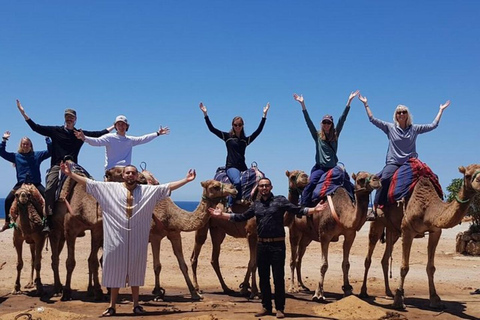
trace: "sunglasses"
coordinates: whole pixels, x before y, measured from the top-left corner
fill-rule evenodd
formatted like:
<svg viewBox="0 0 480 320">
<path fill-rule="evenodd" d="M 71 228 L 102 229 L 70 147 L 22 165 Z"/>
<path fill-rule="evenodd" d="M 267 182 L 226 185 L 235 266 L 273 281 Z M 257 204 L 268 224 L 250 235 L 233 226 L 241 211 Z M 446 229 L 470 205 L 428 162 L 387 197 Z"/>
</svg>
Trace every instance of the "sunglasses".
<svg viewBox="0 0 480 320">
<path fill-rule="evenodd" d="M 233 124 L 234 127 L 243 127 L 243 124 Z"/>
<path fill-rule="evenodd" d="M 408 112 L 406 111 L 397 111 L 396 114 L 399 115 L 404 114 L 408 114 Z"/>
<path fill-rule="evenodd" d="M 271 184 L 259 184 L 258 187 L 261 188 L 267 188 L 271 186 Z"/>
<path fill-rule="evenodd" d="M 333 123 L 329 121 L 322 121 L 322 124 L 327 124 L 331 125 Z"/>
</svg>

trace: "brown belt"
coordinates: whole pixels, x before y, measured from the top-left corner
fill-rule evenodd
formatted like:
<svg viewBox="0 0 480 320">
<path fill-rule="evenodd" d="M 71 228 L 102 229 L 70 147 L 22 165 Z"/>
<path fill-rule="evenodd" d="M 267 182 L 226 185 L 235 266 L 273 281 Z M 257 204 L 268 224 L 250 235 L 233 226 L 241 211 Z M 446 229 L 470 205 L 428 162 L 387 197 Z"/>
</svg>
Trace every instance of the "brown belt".
<svg viewBox="0 0 480 320">
<path fill-rule="evenodd" d="M 258 238 L 258 242 L 277 242 L 284 241 L 285 239 L 285 237 L 278 237 L 276 238 Z"/>
</svg>

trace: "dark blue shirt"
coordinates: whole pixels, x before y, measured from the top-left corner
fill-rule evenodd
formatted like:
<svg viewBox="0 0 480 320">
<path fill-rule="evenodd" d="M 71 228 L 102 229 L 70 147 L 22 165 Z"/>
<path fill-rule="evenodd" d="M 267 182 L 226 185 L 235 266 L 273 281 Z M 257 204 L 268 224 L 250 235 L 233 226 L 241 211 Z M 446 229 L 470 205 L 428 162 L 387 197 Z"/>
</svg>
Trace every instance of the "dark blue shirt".
<svg viewBox="0 0 480 320">
<path fill-rule="evenodd" d="M 232 213 L 230 217 L 230 221 L 238 222 L 245 221 L 255 216 L 257 225 L 258 238 L 272 238 L 285 237 L 285 231 L 283 223 L 283 219 L 285 211 L 301 216 L 306 215 L 308 208 L 296 206 L 283 196 L 275 196 L 271 193 L 270 196 L 267 200 L 256 200 L 246 212 L 237 214 Z"/>
</svg>

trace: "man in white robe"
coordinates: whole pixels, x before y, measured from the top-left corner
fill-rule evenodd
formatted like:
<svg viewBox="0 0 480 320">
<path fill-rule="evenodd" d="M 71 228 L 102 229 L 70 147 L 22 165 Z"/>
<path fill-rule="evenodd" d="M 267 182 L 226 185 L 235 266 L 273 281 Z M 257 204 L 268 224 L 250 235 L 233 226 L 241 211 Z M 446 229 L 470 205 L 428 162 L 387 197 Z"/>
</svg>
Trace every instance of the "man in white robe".
<svg viewBox="0 0 480 320">
<path fill-rule="evenodd" d="M 98 200 L 103 212 L 103 227 L 104 235 L 102 281 L 103 286 L 111 288 L 110 306 L 104 311 L 103 316 L 115 316 L 115 307 L 120 287 L 130 286 L 132 291 L 133 311 L 136 315 L 146 313 L 138 303 L 139 297 L 139 287 L 144 285 L 147 257 L 148 240 L 153 211 L 156 203 L 169 196 L 172 191 L 195 179 L 196 175 L 195 170 L 190 170 L 184 179 L 160 185 L 137 185 L 138 171 L 134 165 L 125 166 L 123 174 L 124 182 L 103 182 L 91 180 L 72 172 L 67 164 L 61 163 L 61 171 L 79 183 L 86 185 L 86 191 Z"/>
</svg>

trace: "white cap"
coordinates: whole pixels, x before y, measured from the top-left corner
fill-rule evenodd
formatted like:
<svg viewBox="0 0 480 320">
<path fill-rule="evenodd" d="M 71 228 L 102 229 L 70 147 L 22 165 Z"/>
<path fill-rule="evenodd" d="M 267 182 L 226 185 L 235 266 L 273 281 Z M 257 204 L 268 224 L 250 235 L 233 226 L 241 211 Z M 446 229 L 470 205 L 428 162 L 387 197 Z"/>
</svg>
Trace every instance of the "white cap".
<svg viewBox="0 0 480 320">
<path fill-rule="evenodd" d="M 115 124 L 120 121 L 123 122 L 128 125 L 128 121 L 126 117 L 124 115 L 120 115 L 116 117 L 114 124 Z"/>
</svg>

